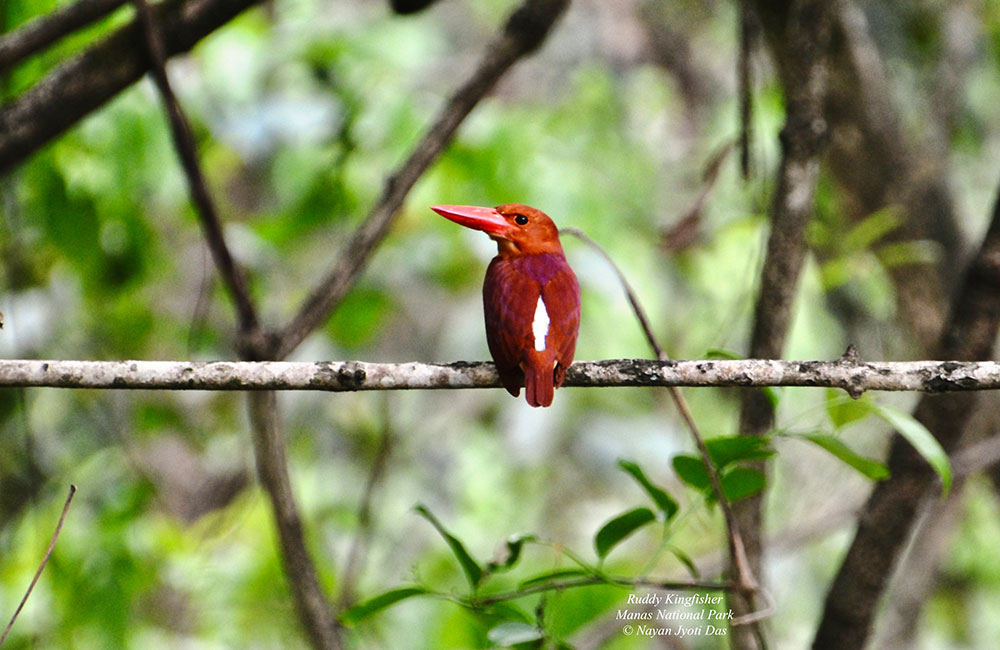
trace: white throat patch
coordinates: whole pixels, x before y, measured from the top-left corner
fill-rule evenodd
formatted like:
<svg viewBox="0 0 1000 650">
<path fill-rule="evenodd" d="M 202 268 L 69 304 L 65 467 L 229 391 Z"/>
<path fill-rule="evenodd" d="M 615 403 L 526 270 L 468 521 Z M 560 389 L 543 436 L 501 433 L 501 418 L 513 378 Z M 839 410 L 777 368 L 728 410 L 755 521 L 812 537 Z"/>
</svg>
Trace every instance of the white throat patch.
<svg viewBox="0 0 1000 650">
<path fill-rule="evenodd" d="M 532 331 L 534 338 L 534 346 L 536 351 L 544 351 L 546 348 L 546 337 L 548 333 L 550 321 L 545 304 L 541 296 L 539 296 L 534 314 L 532 325 Z"/>
</svg>

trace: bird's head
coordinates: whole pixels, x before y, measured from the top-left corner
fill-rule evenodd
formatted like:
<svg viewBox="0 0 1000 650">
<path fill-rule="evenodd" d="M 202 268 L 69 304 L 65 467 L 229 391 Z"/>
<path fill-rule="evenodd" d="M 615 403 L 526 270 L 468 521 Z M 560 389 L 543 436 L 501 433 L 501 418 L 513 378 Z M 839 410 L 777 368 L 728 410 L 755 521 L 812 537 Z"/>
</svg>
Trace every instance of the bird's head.
<svg viewBox="0 0 1000 650">
<path fill-rule="evenodd" d="M 454 222 L 467 227 L 485 232 L 498 244 L 498 249 L 500 257 L 547 253 L 562 253 L 562 249 L 558 236 L 558 229 L 550 218 L 539 210 L 522 204 L 510 203 L 491 208 L 471 206 L 445 205 L 431 206 L 432 210 Z"/>
</svg>

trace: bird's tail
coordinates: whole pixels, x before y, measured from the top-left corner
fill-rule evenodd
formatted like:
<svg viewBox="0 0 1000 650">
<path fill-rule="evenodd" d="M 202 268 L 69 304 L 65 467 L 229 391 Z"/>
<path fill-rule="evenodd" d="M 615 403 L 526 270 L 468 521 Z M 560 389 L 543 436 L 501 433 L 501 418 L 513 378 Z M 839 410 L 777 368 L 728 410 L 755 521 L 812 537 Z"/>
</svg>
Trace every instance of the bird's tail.
<svg viewBox="0 0 1000 650">
<path fill-rule="evenodd" d="M 554 379 L 554 371 L 555 363 L 551 353 L 538 354 L 533 352 L 529 357 L 528 362 L 524 364 L 524 371 L 526 399 L 529 405 L 533 407 L 547 407 L 551 405 L 554 397 L 555 384 Z"/>
</svg>

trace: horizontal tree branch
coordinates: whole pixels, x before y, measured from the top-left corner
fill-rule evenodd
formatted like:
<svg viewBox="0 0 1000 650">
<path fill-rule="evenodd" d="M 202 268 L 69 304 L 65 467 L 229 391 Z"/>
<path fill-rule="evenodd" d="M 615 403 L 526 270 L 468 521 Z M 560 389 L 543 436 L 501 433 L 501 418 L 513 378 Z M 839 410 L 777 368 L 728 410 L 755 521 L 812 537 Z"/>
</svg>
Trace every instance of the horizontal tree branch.
<svg viewBox="0 0 1000 650">
<path fill-rule="evenodd" d="M 500 387 L 494 364 L 488 362 L 420 363 L 374 363 L 358 361 L 284 362 L 91 361 L 69 360 L 1 360 L 0 365 L 0 387 L 41 387 L 122 389 L 213 390 L 303 390 L 336 391 L 484 388 Z M 903 362 L 865 362 L 846 357 L 833 361 L 735 360 L 710 360 L 664 361 L 632 359 L 575 362 L 568 370 L 564 386 L 583 387 L 644 386 L 738 387 L 789 386 L 835 387 L 858 398 L 865 390 L 947 392 L 1000 389 L 1000 362 L 915 361 Z"/>
</svg>

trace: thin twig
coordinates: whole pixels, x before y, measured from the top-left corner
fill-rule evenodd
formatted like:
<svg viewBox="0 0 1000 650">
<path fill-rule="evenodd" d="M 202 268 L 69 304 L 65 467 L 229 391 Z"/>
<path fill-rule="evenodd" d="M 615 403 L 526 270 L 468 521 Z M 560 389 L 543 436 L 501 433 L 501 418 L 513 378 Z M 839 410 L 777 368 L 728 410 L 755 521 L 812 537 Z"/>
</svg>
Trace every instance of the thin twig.
<svg viewBox="0 0 1000 650">
<path fill-rule="evenodd" d="M 11 33 L 0 36 L 0 71 L 10 67 L 45 48 L 67 35 L 84 27 L 111 13 L 128 0 L 78 0 L 72 4 L 46 15 L 35 18 Z"/>
<path fill-rule="evenodd" d="M 728 501 L 725 496 L 717 469 L 712 461 L 703 437 L 690 411 L 688 404 L 677 387 L 669 387 L 670 394 L 679 412 L 694 440 L 722 511 L 726 522 L 731 556 L 738 571 L 738 582 L 742 591 L 749 593 L 756 591 L 759 586 L 750 569 L 745 550 L 735 517 Z M 650 345 L 660 362 L 670 361 L 669 357 L 657 341 L 644 310 L 629 282 L 613 259 L 605 252 L 601 246 L 577 229 L 562 229 L 566 233 L 575 236 L 601 255 L 613 269 L 625 291 L 628 299 Z"/>
<path fill-rule="evenodd" d="M 440 154 L 465 118 L 511 66 L 540 46 L 551 28 L 568 4 L 570 0 L 526 0 L 510 17 L 502 34 L 486 46 L 482 61 L 470 78 L 455 90 L 432 125 L 404 163 L 387 179 L 380 198 L 338 256 L 334 264 L 304 302 L 297 314 L 279 334 L 277 358 L 284 358 L 327 319 L 350 289 L 370 258 L 373 250 L 385 236 L 411 188 Z"/>
<path fill-rule="evenodd" d="M 70 485 L 69 492 L 64 505 L 55 530 L 46 552 L 27 590 L 13 615 L 0 637 L 0 646 L 4 641 L 39 579 L 53 551 L 59 536 L 69 508 L 74 495 L 77 489 L 75 485 Z"/>
<path fill-rule="evenodd" d="M 201 221 L 207 243 L 220 274 L 234 302 L 238 316 L 241 333 L 245 335 L 255 332 L 260 326 L 244 275 L 234 259 L 225 240 L 219 215 L 199 163 L 192 129 L 170 85 L 166 70 L 166 50 L 161 32 L 147 0 L 133 0 L 141 22 L 151 63 L 150 72 L 161 95 L 168 117 L 178 155 L 188 181 L 191 197 Z"/>
</svg>

